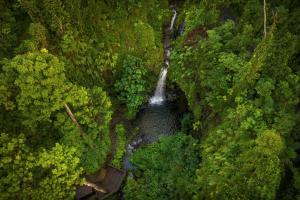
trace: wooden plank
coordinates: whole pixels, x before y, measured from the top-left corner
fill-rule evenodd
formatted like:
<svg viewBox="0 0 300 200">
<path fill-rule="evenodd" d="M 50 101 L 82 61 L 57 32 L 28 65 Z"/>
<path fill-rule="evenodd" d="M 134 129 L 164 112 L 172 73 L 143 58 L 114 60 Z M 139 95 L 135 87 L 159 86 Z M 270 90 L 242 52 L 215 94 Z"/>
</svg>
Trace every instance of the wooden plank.
<svg viewBox="0 0 300 200">
<path fill-rule="evenodd" d="M 126 172 L 122 170 L 116 168 L 112 166 L 106 166 L 105 170 L 106 172 L 106 174 L 103 180 L 99 182 L 91 183 L 94 187 L 84 186 L 80 186 L 83 187 L 89 187 L 93 192 L 94 190 L 94 195 L 91 196 L 87 193 L 86 192 L 87 196 L 79 195 L 77 195 L 76 199 L 81 200 L 86 199 L 90 199 L 85 197 L 95 197 L 98 199 L 104 199 L 110 196 L 119 190 L 122 183 L 126 175 Z M 105 191 L 100 191 L 102 190 L 96 191 L 91 188 L 95 188 L 95 185 L 98 188 L 105 188 Z M 79 192 L 77 188 L 77 193 Z"/>
</svg>

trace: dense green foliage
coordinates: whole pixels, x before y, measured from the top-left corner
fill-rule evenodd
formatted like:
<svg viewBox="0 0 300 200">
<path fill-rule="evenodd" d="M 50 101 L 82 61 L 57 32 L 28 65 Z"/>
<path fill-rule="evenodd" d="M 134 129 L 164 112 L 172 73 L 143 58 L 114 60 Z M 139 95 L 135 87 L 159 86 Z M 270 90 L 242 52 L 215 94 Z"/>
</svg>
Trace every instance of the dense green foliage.
<svg viewBox="0 0 300 200">
<path fill-rule="evenodd" d="M 14 120 L 14 124 L 8 127 L 7 131 L 19 131 L 17 127 L 24 127 L 24 131 L 29 132 L 28 136 L 32 138 L 32 142 L 33 146 L 38 146 L 49 145 L 49 142 L 54 144 L 59 137 L 66 145 L 77 146 L 79 151 L 83 152 L 82 157 L 82 164 L 87 171 L 95 171 L 103 164 L 106 154 L 109 148 L 108 131 L 108 125 L 111 119 L 110 102 L 101 88 L 97 87 L 88 89 L 74 85 L 65 78 L 63 63 L 56 57 L 43 50 L 40 52 L 35 52 L 17 56 L 10 61 L 4 64 L 1 76 L 1 104 L 4 104 L 6 110 L 11 112 L 13 119 L 17 114 L 21 120 L 18 125 Z M 75 110 L 75 115 L 80 122 L 83 130 L 86 135 L 81 135 L 64 111 L 64 104 L 70 104 Z M 102 148 L 92 148 L 90 147 L 101 144 Z M 97 124 L 96 118 L 101 118 L 101 123 Z M 84 136 L 83 141 L 79 137 Z M 98 157 L 94 157 L 95 153 L 97 153 Z M 47 133 L 50 130 L 52 134 Z"/>
<path fill-rule="evenodd" d="M 176 135 L 160 139 L 160 141 L 154 144 L 150 145 L 143 149 L 138 150 L 132 157 L 132 162 L 138 169 L 138 171 L 134 172 L 137 177 L 136 179 L 128 178 L 126 187 L 125 188 L 125 198 L 128 199 L 152 200 L 157 199 L 190 199 L 194 191 L 195 184 L 194 183 L 194 175 L 199 161 L 198 156 L 198 146 L 197 141 L 190 136 L 187 136 L 183 134 L 176 134 Z"/>
<path fill-rule="evenodd" d="M 296 155 L 295 151 L 299 140 L 298 134 L 299 112 L 297 106 L 299 102 L 300 85 L 299 80 L 299 63 L 295 59 L 299 51 L 299 38 L 296 34 L 299 28 L 298 26 L 293 26 L 297 9 L 292 1 L 281 4 L 275 1 L 267 4 L 268 8 L 267 18 L 268 32 L 266 38 L 263 38 L 262 2 L 256 1 L 243 2 L 225 1 L 204 2 L 197 4 L 185 4 L 184 17 L 186 21 L 186 31 L 176 42 L 176 47 L 172 54 L 171 79 L 176 82 L 186 94 L 190 108 L 194 115 L 194 129 L 193 134 L 201 138 L 201 154 L 202 160 L 196 175 L 197 191 L 194 198 L 199 199 L 276 199 L 295 199 L 297 194 L 297 170 L 292 162 Z M 285 178 L 282 173 L 286 169 L 292 169 L 295 178 Z M 285 181 L 295 183 L 292 189 L 280 185 Z M 192 34 L 196 30 L 201 30 L 207 33 L 199 37 Z M 224 6 L 230 6 L 231 12 L 224 10 Z M 226 14 L 232 19 L 223 19 Z M 210 8 L 210 12 L 205 12 Z"/>
<path fill-rule="evenodd" d="M 3 133 L 0 137 L 1 144 L 0 149 L 1 160 L 0 169 L 1 178 L 0 181 L 1 199 L 63 199 L 72 199 L 74 194 L 75 184 L 81 181 L 79 177 L 82 169 L 78 168 L 79 159 L 76 155 L 76 149 L 72 147 L 63 146 L 57 143 L 56 145 L 49 150 L 42 149 L 38 152 L 33 152 L 28 148 L 24 134 L 20 134 L 17 138 L 10 138 L 8 134 Z"/>
<path fill-rule="evenodd" d="M 123 62 L 123 67 L 121 71 L 121 76 L 119 80 L 117 80 L 115 84 L 116 90 L 119 94 L 118 96 L 120 100 L 126 102 L 128 117 L 130 118 L 134 116 L 138 110 L 138 109 L 146 99 L 146 92 L 145 94 L 146 88 L 146 71 L 143 65 L 142 64 L 142 60 L 131 56 L 126 56 Z"/>
<path fill-rule="evenodd" d="M 79 184 L 79 176 L 96 171 L 102 168 L 107 159 L 111 146 L 109 131 L 113 111 L 112 98 L 117 106 L 124 102 L 128 108 L 128 113 L 133 116 L 141 104 L 145 101 L 146 84 L 144 77 L 146 72 L 151 71 L 153 77 L 162 58 L 161 29 L 164 18 L 167 14 L 167 1 L 141 1 L 137 4 L 133 1 L 86 1 L 74 0 L 68 1 L 54 0 L 45 0 L 41 1 L 33 0 L 7 1 L 0 1 L 0 128 L 0 132 L 6 133 L 1 140 L 1 159 L 4 155 L 8 159 L 1 161 L 1 199 L 72 199 L 74 195 L 75 184 Z M 120 167 L 125 145 L 125 131 L 119 127 L 117 130 L 120 143 L 115 160 L 115 164 Z M 123 82 L 130 85 L 131 89 L 120 86 L 115 88 L 116 82 L 120 77 Z M 12 166 L 15 152 L 19 152 L 21 161 Z M 5 146 L 8 141 L 15 143 L 20 140 L 14 151 L 14 146 Z M 140 70 L 133 72 L 135 79 L 130 80 L 131 73 L 124 73 L 137 68 Z M 136 89 L 133 81 L 137 81 L 141 84 Z M 115 94 L 120 92 L 124 93 L 115 99 Z M 25 164 L 31 167 L 24 169 Z M 55 191 L 51 192 L 50 186 Z"/>
<path fill-rule="evenodd" d="M 300 115 L 299 111 L 300 79 L 299 51 L 300 47 L 300 8 L 297 0 L 275 1 L 251 0 L 184 0 L 180 1 L 154 0 L 67 0 L 1 0 L 0 6 L 0 199 L 74 199 L 76 186 L 84 182 L 83 176 L 98 171 L 107 163 L 122 169 L 122 159 L 128 142 L 136 135 L 138 128 L 134 126 L 133 120 L 142 105 L 146 103 L 163 62 L 164 50 L 164 33 L 168 33 L 171 13 L 169 3 L 176 3 L 177 16 L 173 36 L 170 64 L 167 83 L 172 88 L 179 88 L 186 97 L 189 110 L 181 121 L 181 133 L 161 139 L 157 142 L 137 150 L 132 156 L 132 161 L 136 168 L 126 182 L 123 190 L 125 199 L 213 199 L 237 199 L 248 200 L 273 199 L 292 200 L 300 198 L 300 135 Z M 115 131 L 116 146 L 112 146 L 110 131 Z M 108 159 L 112 149 L 116 150 L 110 164 Z"/>
<path fill-rule="evenodd" d="M 122 168 L 122 159 L 124 154 L 126 150 L 126 139 L 125 132 L 126 132 L 125 128 L 123 124 L 117 124 L 115 128 L 115 132 L 117 136 L 117 146 L 114 158 L 112 162 L 112 165 L 120 169 Z"/>
</svg>

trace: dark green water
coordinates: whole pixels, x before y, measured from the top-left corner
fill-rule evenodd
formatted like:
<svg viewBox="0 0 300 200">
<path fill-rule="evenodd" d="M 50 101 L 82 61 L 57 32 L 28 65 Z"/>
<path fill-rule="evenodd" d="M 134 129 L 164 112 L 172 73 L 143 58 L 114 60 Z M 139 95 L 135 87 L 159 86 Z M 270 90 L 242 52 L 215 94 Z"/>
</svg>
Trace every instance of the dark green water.
<svg viewBox="0 0 300 200">
<path fill-rule="evenodd" d="M 164 102 L 166 103 L 164 103 L 160 105 L 149 105 L 141 110 L 137 116 L 137 122 L 136 120 L 137 125 L 139 128 L 140 132 L 140 136 L 144 141 L 146 143 L 151 143 L 155 141 L 162 135 L 170 135 L 174 133 L 178 130 L 178 116 L 176 106 L 172 103 Z"/>
<path fill-rule="evenodd" d="M 171 135 L 175 133 L 179 130 L 179 116 L 175 103 L 165 102 L 159 105 L 152 105 L 150 104 L 141 109 L 137 116 L 135 124 L 139 129 L 139 134 L 128 144 L 126 149 L 126 153 L 124 157 L 124 169 L 129 170 L 133 168 L 133 167 L 129 160 L 131 155 L 136 149 L 140 148 L 145 145 L 150 144 L 157 141 L 161 136 L 166 136 Z"/>
</svg>

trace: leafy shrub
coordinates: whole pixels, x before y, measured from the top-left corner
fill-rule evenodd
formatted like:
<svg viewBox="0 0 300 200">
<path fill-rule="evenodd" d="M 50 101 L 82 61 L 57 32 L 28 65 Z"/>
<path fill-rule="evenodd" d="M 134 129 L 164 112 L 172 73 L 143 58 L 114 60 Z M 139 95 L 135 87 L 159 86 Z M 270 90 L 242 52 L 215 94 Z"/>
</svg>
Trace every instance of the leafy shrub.
<svg viewBox="0 0 300 200">
<path fill-rule="evenodd" d="M 135 199 L 148 200 L 158 199 L 162 200 L 175 199 L 191 199 L 191 195 L 193 191 L 194 176 L 196 168 L 198 167 L 198 146 L 196 140 L 189 136 L 182 134 L 178 134 L 173 136 L 162 138 L 156 143 L 150 145 L 143 149 L 138 149 L 133 155 L 132 162 L 139 170 L 134 174 L 139 177 L 136 179 L 128 178 L 125 188 L 125 199 Z"/>
<path fill-rule="evenodd" d="M 118 98 L 122 101 L 126 103 L 128 117 L 131 118 L 135 115 L 140 105 L 142 105 L 146 99 L 145 97 L 146 87 L 146 83 L 145 79 L 146 75 L 146 70 L 144 66 L 143 65 L 142 60 L 138 58 L 133 56 L 127 55 L 123 61 L 123 66 L 121 72 L 121 77 L 120 79 L 116 81 L 115 86 L 117 92 L 119 92 Z"/>
</svg>

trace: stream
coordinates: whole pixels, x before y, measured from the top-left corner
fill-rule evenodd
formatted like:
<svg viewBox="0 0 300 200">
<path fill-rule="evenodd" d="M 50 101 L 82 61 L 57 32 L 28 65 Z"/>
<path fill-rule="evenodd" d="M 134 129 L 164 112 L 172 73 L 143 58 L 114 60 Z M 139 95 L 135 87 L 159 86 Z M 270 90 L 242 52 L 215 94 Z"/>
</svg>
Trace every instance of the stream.
<svg viewBox="0 0 300 200">
<path fill-rule="evenodd" d="M 165 86 L 166 88 L 166 80 L 170 61 L 171 47 L 171 42 L 174 26 L 175 21 L 177 16 L 177 13 L 174 6 L 170 6 L 173 14 L 169 26 L 165 28 L 164 33 L 164 62 L 165 64 L 162 68 L 160 72 L 157 84 L 156 89 L 153 96 L 149 100 L 149 104 L 144 106 L 137 115 L 136 125 L 139 129 L 139 134 L 127 145 L 126 150 L 123 161 L 124 170 L 128 171 L 129 170 L 134 169 L 134 167 L 130 161 L 130 157 L 132 153 L 142 146 L 152 143 L 156 141 L 162 136 L 171 135 L 175 133 L 178 129 L 178 119 L 175 104 L 167 100 L 166 95 Z"/>
</svg>

